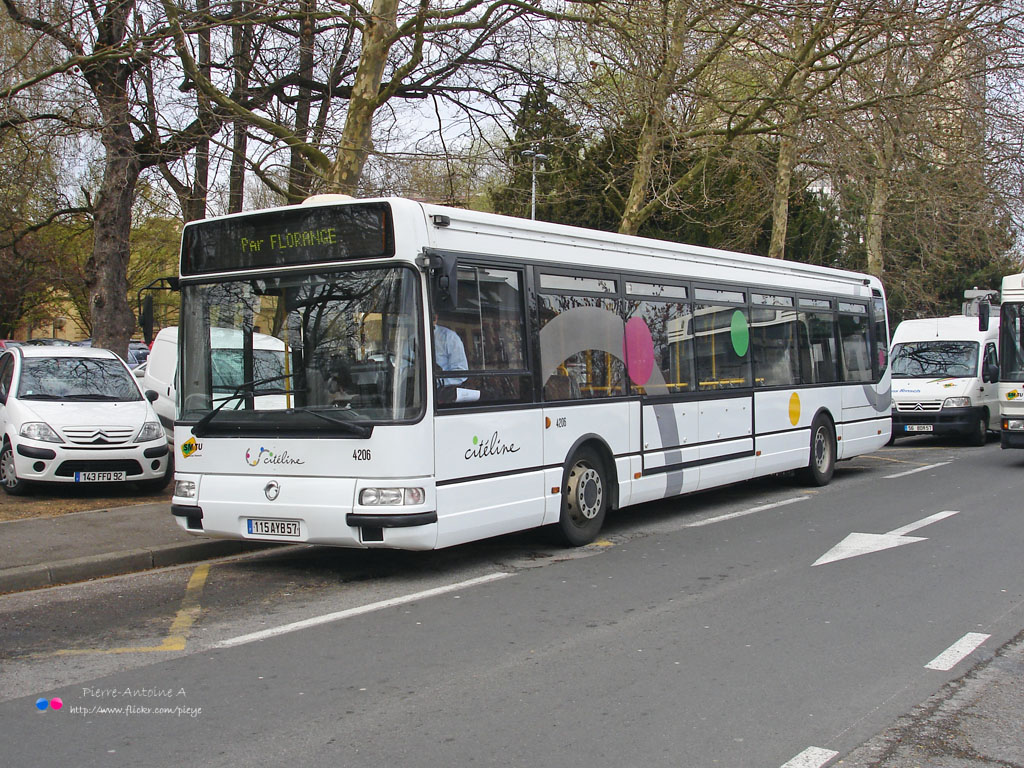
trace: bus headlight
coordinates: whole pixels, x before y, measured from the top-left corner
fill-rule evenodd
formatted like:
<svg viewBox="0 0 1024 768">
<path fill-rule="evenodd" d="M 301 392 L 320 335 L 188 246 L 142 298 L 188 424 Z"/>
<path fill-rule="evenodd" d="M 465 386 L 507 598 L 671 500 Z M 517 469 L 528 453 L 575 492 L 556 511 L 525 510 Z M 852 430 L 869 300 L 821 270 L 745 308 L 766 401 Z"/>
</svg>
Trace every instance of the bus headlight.
<svg viewBox="0 0 1024 768">
<path fill-rule="evenodd" d="M 175 497 L 184 498 L 196 498 L 197 492 L 197 484 L 194 480 L 175 479 L 174 495 Z"/>
<path fill-rule="evenodd" d="M 360 491 L 359 498 L 360 505 L 367 506 L 387 506 L 416 505 L 423 504 L 425 499 L 425 493 L 423 488 L 413 487 L 394 487 L 392 488 L 365 488 Z"/>
<path fill-rule="evenodd" d="M 1002 429 L 1008 431 L 1024 431 L 1024 419 L 1018 418 L 1004 418 L 1002 424 Z"/>
<path fill-rule="evenodd" d="M 972 406 L 971 398 L 967 397 L 951 397 L 945 399 L 942 406 L 943 409 L 948 408 L 968 408 Z"/>
</svg>

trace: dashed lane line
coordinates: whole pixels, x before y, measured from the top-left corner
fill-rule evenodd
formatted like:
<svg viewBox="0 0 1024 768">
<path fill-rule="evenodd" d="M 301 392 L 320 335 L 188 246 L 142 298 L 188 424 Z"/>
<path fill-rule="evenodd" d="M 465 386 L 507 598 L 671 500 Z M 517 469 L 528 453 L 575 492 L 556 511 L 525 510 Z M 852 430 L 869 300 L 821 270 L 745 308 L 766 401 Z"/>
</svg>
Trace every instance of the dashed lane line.
<svg viewBox="0 0 1024 768">
<path fill-rule="evenodd" d="M 967 634 L 926 665 L 925 668 L 940 671 L 949 671 L 966 658 L 989 638 L 990 634 L 974 633 Z"/>
<path fill-rule="evenodd" d="M 821 768 L 838 755 L 839 753 L 835 751 L 811 746 L 782 765 L 781 768 Z"/>
</svg>

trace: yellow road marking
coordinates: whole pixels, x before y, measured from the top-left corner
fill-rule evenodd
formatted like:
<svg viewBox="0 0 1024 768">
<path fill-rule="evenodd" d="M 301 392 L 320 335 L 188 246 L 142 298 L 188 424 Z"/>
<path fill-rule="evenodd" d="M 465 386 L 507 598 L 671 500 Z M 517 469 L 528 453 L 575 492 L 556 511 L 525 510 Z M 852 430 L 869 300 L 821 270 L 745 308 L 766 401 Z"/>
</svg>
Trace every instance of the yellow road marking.
<svg viewBox="0 0 1024 768">
<path fill-rule="evenodd" d="M 200 598 L 209 573 L 210 564 L 201 564 L 195 568 L 186 587 L 183 599 L 169 630 L 169 634 L 159 645 L 92 649 L 72 649 L 56 651 L 56 655 L 115 654 L 130 653 L 180 651 L 185 649 L 188 633 L 201 611 Z"/>
<path fill-rule="evenodd" d="M 599 547 L 609 547 L 614 546 L 614 543 L 605 539 L 601 539 L 603 540 L 598 540 L 591 543 L 590 546 Z"/>
</svg>

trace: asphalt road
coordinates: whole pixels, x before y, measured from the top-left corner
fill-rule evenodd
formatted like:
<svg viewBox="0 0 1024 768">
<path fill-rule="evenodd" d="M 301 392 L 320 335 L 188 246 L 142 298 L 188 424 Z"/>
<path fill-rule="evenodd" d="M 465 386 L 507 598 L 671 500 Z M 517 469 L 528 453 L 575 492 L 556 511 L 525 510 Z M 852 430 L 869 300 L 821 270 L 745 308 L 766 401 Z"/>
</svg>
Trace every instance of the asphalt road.
<svg viewBox="0 0 1024 768">
<path fill-rule="evenodd" d="M 830 487 L 808 491 L 781 477 L 624 511 L 611 520 L 601 543 L 579 550 L 560 549 L 535 532 L 434 553 L 388 553 L 298 548 L 0 598 L 0 710 L 6 764 L 22 766 L 331 764 L 345 766 L 704 766 L 812 768 L 833 764 L 1024 629 L 1024 571 L 1019 566 L 1024 453 L 914 440 L 841 465 Z"/>
</svg>

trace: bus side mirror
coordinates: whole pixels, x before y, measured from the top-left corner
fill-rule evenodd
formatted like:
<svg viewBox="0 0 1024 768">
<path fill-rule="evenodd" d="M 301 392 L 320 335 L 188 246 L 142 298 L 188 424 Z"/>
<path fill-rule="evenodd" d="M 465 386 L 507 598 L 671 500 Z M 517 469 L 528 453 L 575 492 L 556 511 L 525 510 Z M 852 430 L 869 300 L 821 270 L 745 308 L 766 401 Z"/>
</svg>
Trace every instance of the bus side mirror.
<svg viewBox="0 0 1024 768">
<path fill-rule="evenodd" d="M 999 380 L 999 366 L 993 363 L 990 363 L 984 366 L 983 375 L 983 382 L 988 383 L 997 383 Z"/>
<path fill-rule="evenodd" d="M 978 323 L 979 331 L 983 332 L 989 330 L 990 310 L 990 304 L 983 302 L 978 307 Z"/>
<path fill-rule="evenodd" d="M 154 303 L 152 295 L 146 295 L 141 302 L 139 317 L 139 324 L 142 329 L 144 341 L 147 345 L 151 344 L 153 340 L 154 320 L 154 311 L 153 307 Z"/>
<path fill-rule="evenodd" d="M 457 257 L 453 254 L 440 254 L 432 253 L 424 259 L 428 265 L 432 281 L 434 304 L 434 310 L 444 312 L 454 312 L 458 303 L 457 288 L 458 290 Z"/>
</svg>

